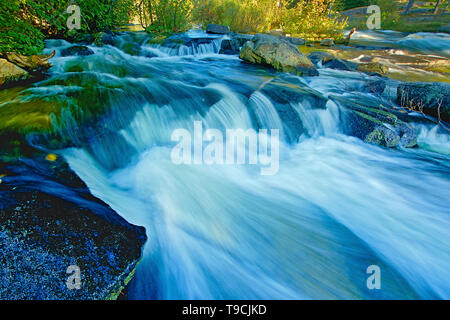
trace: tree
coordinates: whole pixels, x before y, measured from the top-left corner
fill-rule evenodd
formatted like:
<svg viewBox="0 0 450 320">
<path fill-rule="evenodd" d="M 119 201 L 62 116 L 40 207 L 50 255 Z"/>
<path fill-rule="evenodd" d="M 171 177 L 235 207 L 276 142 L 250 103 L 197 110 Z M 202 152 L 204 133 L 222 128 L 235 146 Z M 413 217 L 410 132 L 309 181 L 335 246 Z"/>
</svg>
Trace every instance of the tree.
<svg viewBox="0 0 450 320">
<path fill-rule="evenodd" d="M 441 0 L 437 0 L 436 5 L 434 9 L 433 15 L 434 14 L 435 15 L 438 13 L 440 4 L 441 4 Z"/>
<path fill-rule="evenodd" d="M 408 4 L 404 13 L 404 15 L 408 14 L 413 6 L 414 2 L 414 0 L 409 0 Z"/>
</svg>

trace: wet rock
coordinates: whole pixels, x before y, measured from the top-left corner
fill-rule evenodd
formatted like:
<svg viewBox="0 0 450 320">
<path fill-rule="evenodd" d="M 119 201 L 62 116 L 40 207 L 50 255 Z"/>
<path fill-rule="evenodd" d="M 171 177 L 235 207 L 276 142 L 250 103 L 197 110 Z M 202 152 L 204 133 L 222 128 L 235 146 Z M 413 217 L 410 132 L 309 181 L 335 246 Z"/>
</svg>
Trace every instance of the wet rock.
<svg viewBox="0 0 450 320">
<path fill-rule="evenodd" d="M 378 94 L 382 94 L 387 86 L 386 81 L 385 79 L 382 79 L 378 80 L 368 80 L 361 89 L 362 91 L 370 93 Z"/>
<path fill-rule="evenodd" d="M 296 37 L 286 37 L 287 40 L 292 44 L 297 46 L 301 45 L 305 45 L 306 41 L 305 39 Z"/>
<path fill-rule="evenodd" d="M 221 25 L 215 24 L 209 24 L 206 29 L 207 34 L 208 33 L 217 34 L 229 34 L 230 32 L 230 30 L 228 26 Z"/>
<path fill-rule="evenodd" d="M 423 113 L 450 123 L 450 84 L 438 82 L 417 82 L 413 83 L 404 83 L 399 85 L 397 89 L 397 102 L 403 107 Z"/>
<path fill-rule="evenodd" d="M 334 46 L 334 42 L 333 39 L 325 39 L 321 41 L 320 45 L 323 46 Z"/>
<path fill-rule="evenodd" d="M 280 71 L 292 73 L 297 75 L 312 76 L 318 75 L 318 72 L 313 63 L 294 46 L 288 42 L 271 35 L 257 34 L 252 40 L 245 43 L 240 52 L 240 58 L 245 61 L 256 64 L 268 65 Z"/>
<path fill-rule="evenodd" d="M 327 61 L 323 63 L 323 67 L 328 68 L 346 71 L 355 71 L 357 68 L 358 64 L 353 62 L 348 61 L 343 59 L 336 58 Z"/>
<path fill-rule="evenodd" d="M 7 86 L 22 80 L 28 79 L 30 77 L 29 76 L 28 72 L 24 70 L 10 62 L 4 59 L 0 59 L 0 87 L 3 86 Z"/>
<path fill-rule="evenodd" d="M 375 62 L 372 62 L 368 63 L 362 63 L 357 66 L 357 70 L 368 74 L 379 74 L 384 75 L 388 73 L 389 71 L 389 67 L 381 63 Z"/>
<path fill-rule="evenodd" d="M 321 62 L 322 64 L 334 59 L 336 59 L 335 56 L 330 53 L 326 51 L 314 51 L 309 54 L 308 57 L 316 66 Z"/>
<path fill-rule="evenodd" d="M 395 147 L 402 147 L 411 148 L 416 146 L 418 133 L 411 125 L 400 119 L 398 115 L 387 111 L 379 107 L 376 102 L 365 101 L 364 104 L 348 98 L 338 97 L 340 96 L 331 95 L 328 97 L 344 108 L 341 116 L 343 131 L 346 134 L 357 137 L 366 142 L 371 143 L 390 148 Z"/>
<path fill-rule="evenodd" d="M 221 48 L 219 52 L 221 54 L 239 54 L 240 48 L 240 42 L 234 39 L 223 39 L 221 43 Z"/>
<path fill-rule="evenodd" d="M 24 69 L 29 72 L 35 73 L 44 72 L 53 66 L 49 61 L 49 59 L 55 56 L 56 52 L 54 50 L 51 54 L 45 55 L 33 55 L 27 56 L 16 53 L 6 53 L 7 60 L 19 67 Z"/>
<path fill-rule="evenodd" d="M 88 56 L 94 54 L 94 52 L 89 48 L 85 46 L 77 45 L 75 46 L 73 46 L 66 48 L 61 51 L 61 56 L 65 57 L 66 56 Z"/>
<path fill-rule="evenodd" d="M 390 148 L 395 147 L 399 144 L 400 140 L 400 138 L 398 134 L 393 130 L 387 127 L 381 126 L 377 126 L 373 131 L 369 133 L 365 139 L 365 142 L 374 144 Z"/>
<path fill-rule="evenodd" d="M 6 173 L 0 186 L 0 256 L 0 278 L 2 282 L 0 289 L 0 299 L 115 299 L 131 278 L 137 263 L 140 259 L 142 248 L 146 240 L 146 236 L 144 228 L 131 225 L 116 213 L 106 204 L 91 195 L 87 187 L 70 169 L 60 156 L 54 161 L 47 161 L 42 154 L 37 158 L 30 159 L 24 158 L 13 163 L 0 163 L 1 170 Z M 81 273 L 81 289 L 69 289 L 66 284 L 68 277 L 67 268 L 72 265 L 79 266 Z"/>
<path fill-rule="evenodd" d="M 113 32 L 109 31 L 104 31 L 106 32 L 100 32 L 93 35 L 94 39 L 94 44 L 97 46 L 110 45 L 114 45 L 114 36 Z"/>
</svg>

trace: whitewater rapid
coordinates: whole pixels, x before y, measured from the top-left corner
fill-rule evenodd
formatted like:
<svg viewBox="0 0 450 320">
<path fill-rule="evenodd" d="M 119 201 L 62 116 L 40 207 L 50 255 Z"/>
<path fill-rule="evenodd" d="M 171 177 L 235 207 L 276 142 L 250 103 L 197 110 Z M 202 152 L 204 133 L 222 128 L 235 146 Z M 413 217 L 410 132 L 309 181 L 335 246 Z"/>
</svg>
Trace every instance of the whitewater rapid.
<svg viewBox="0 0 450 320">
<path fill-rule="evenodd" d="M 331 100 L 319 108 L 310 100 L 291 102 L 290 106 L 301 123 L 289 125 L 282 119 L 279 102 L 263 91 L 274 76 L 262 68 L 242 65 L 236 56 L 218 55 L 220 40 L 215 39 L 211 45 L 195 49 L 176 48 L 164 49 L 157 45 L 143 45 L 143 53 L 152 52 L 152 57 L 130 56 L 113 47 L 91 48 L 104 56 L 102 61 L 88 56 L 87 68 L 81 73 L 113 86 L 111 95 L 119 89 L 121 100 L 110 102 L 113 116 L 105 121 L 104 127 L 114 126 L 109 136 L 92 137 L 87 144 L 64 150 L 63 154 L 70 166 L 85 182 L 93 194 L 103 200 L 131 223 L 145 226 L 149 238 L 135 276 L 128 288 L 129 299 L 377 299 L 450 298 L 450 207 L 447 194 L 450 186 L 449 136 L 432 125 L 416 124 L 419 131 L 418 149 L 385 149 L 342 134 L 338 105 Z M 174 144 L 169 137 L 176 128 L 192 130 L 194 121 L 201 121 L 205 128 L 280 129 L 281 137 L 279 172 L 272 176 L 261 176 L 257 165 L 176 165 L 171 160 L 170 154 Z M 364 83 L 359 74 L 332 70 L 321 70 L 321 76 L 312 79 L 292 77 L 285 79 L 290 86 L 306 86 L 326 97 L 330 94 L 353 95 L 347 88 L 349 84 L 360 88 Z M 381 271 L 381 290 L 369 290 L 366 284 L 369 265 L 378 265 Z M 55 73 L 63 74 L 72 58 L 56 56 Z M 357 93 L 360 99 L 375 99 L 370 93 Z M 128 72 L 123 75 L 117 75 L 117 65 Z"/>
</svg>

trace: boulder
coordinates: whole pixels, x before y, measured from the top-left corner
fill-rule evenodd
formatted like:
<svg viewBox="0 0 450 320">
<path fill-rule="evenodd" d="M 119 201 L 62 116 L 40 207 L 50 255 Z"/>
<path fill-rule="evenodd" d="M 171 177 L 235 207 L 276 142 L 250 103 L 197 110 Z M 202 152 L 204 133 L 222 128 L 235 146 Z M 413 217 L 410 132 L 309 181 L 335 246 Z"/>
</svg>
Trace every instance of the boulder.
<svg viewBox="0 0 450 320">
<path fill-rule="evenodd" d="M 334 42 L 333 39 L 325 39 L 321 41 L 320 45 L 323 46 L 334 46 Z"/>
<path fill-rule="evenodd" d="M 229 34 L 230 32 L 230 28 L 227 26 L 215 24 L 209 24 L 206 29 L 207 34 L 208 33 L 215 34 Z"/>
<path fill-rule="evenodd" d="M 0 278 L 2 282 L 0 286 L 0 299 L 17 300 L 92 300 L 117 299 L 120 293 L 133 276 L 137 263 L 141 259 L 142 249 L 146 239 L 145 228 L 130 224 L 115 212 L 106 204 L 92 195 L 87 187 L 71 170 L 61 157 L 54 158 L 39 154 L 36 158 L 26 158 L 10 163 L 0 163 L 0 167 L 5 174 L 0 185 L 0 253 Z M 66 283 L 73 272 L 67 273 L 69 265 L 80 267 L 81 284 L 80 289 L 69 288 Z"/>
<path fill-rule="evenodd" d="M 221 43 L 221 48 L 219 52 L 221 54 L 239 54 L 240 48 L 240 42 L 234 39 L 223 39 Z"/>
<path fill-rule="evenodd" d="M 363 72 L 371 75 L 372 74 L 379 74 L 384 75 L 388 73 L 389 71 L 389 67 L 381 63 L 377 62 L 371 62 L 367 63 L 362 63 L 357 66 L 357 71 Z"/>
<path fill-rule="evenodd" d="M 109 31 L 104 31 L 106 32 L 100 32 L 93 35 L 94 40 L 94 44 L 97 46 L 110 45 L 114 45 L 114 36 L 113 32 Z"/>
<path fill-rule="evenodd" d="M 390 148 L 397 147 L 411 148 L 416 146 L 418 134 L 412 126 L 400 118 L 400 113 L 389 112 L 379 107 L 379 103 L 375 101 L 369 101 L 359 102 L 357 94 L 353 99 L 332 95 L 328 97 L 344 108 L 341 116 L 343 132 L 346 134 L 357 137 L 368 143 L 371 143 Z"/>
<path fill-rule="evenodd" d="M 450 123 L 450 83 L 432 82 L 416 82 L 414 83 L 404 83 L 399 85 L 397 89 L 397 101 L 399 105 L 408 109 L 418 111 L 442 120 Z"/>
<path fill-rule="evenodd" d="M 308 56 L 308 57 L 316 66 L 321 62 L 322 64 L 334 59 L 335 59 L 335 56 L 330 53 L 326 51 L 312 51 Z"/>
<path fill-rule="evenodd" d="M 292 44 L 297 46 L 301 45 L 305 45 L 306 44 L 306 40 L 302 38 L 296 37 L 286 37 L 287 40 Z"/>
<path fill-rule="evenodd" d="M 61 50 L 61 56 L 65 57 L 66 56 L 88 56 L 94 54 L 94 52 L 89 48 L 85 46 L 79 45 L 75 45 Z"/>
<path fill-rule="evenodd" d="M 7 60 L 20 67 L 30 72 L 42 72 L 46 71 L 54 65 L 49 62 L 49 59 L 55 56 L 56 52 L 54 50 L 51 54 L 45 55 L 36 55 L 26 56 L 16 53 L 6 53 Z"/>
<path fill-rule="evenodd" d="M 323 67 L 328 68 L 346 71 L 355 71 L 357 68 L 358 64 L 353 62 L 348 61 L 343 59 L 336 58 L 327 61 L 323 63 Z"/>
<path fill-rule="evenodd" d="M 268 65 L 280 71 L 292 73 L 297 75 L 314 76 L 318 75 L 318 72 L 314 64 L 293 45 L 286 41 L 270 35 L 261 34 L 257 34 L 252 40 L 245 43 L 240 52 L 240 58 L 245 61 L 256 64 Z"/>
<path fill-rule="evenodd" d="M 27 79 L 29 76 L 28 72 L 24 70 L 10 62 L 4 59 L 0 59 L 0 86 L 7 85 L 18 81 Z"/>
</svg>

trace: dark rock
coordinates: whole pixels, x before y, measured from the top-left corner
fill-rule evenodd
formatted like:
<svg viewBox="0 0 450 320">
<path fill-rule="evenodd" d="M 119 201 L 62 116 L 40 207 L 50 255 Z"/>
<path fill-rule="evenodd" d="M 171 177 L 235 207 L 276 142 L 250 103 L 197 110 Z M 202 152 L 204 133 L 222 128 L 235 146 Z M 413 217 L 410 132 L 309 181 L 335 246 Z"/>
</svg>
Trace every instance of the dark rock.
<svg viewBox="0 0 450 320">
<path fill-rule="evenodd" d="M 109 45 L 114 45 L 114 35 L 113 33 L 109 31 L 104 31 L 106 32 L 100 32 L 93 35 L 94 39 L 94 44 L 98 46 Z"/>
<path fill-rule="evenodd" d="M 217 34 L 229 34 L 230 32 L 230 30 L 228 26 L 221 25 L 215 24 L 209 24 L 206 29 L 207 34 L 208 33 Z"/>
<path fill-rule="evenodd" d="M 385 79 L 381 79 L 379 80 L 371 80 L 367 81 L 365 85 L 363 86 L 361 90 L 365 92 L 377 94 L 381 94 L 383 93 L 385 89 L 387 84 Z"/>
<path fill-rule="evenodd" d="M 305 39 L 296 37 L 286 37 L 287 40 L 292 44 L 297 46 L 301 45 L 305 45 L 306 41 Z"/>
<path fill-rule="evenodd" d="M 335 59 L 334 55 L 331 54 L 331 53 L 324 51 L 314 51 L 309 54 L 308 57 L 316 66 L 321 62 L 322 64 L 331 60 Z"/>
<path fill-rule="evenodd" d="M 339 104 L 344 110 L 341 114 L 342 125 L 344 133 L 361 139 L 366 142 L 388 147 L 405 147 L 410 148 L 417 146 L 417 138 L 418 134 L 412 126 L 400 119 L 398 115 L 380 108 L 376 102 L 365 101 L 362 103 L 357 100 L 357 96 L 353 99 L 330 95 L 329 98 Z"/>
<path fill-rule="evenodd" d="M 265 34 L 256 34 L 252 40 L 245 43 L 240 52 L 240 58 L 245 61 L 256 64 L 268 65 L 280 71 L 292 73 L 297 75 L 314 76 L 318 75 L 318 72 L 314 64 L 293 45 L 288 42 L 277 37 Z"/>
<path fill-rule="evenodd" d="M 356 71 L 358 64 L 345 60 L 336 58 L 330 60 L 323 63 L 323 67 L 328 68 L 346 71 Z"/>
<path fill-rule="evenodd" d="M 440 117 L 440 119 L 446 122 L 450 122 L 450 83 L 432 82 L 417 82 L 415 83 L 404 83 L 399 85 L 397 89 L 397 100 L 400 105 L 411 110 L 419 111 L 436 118 Z"/>
<path fill-rule="evenodd" d="M 325 39 L 321 41 L 320 45 L 323 46 L 334 46 L 334 42 L 333 39 Z"/>
<path fill-rule="evenodd" d="M 221 54 L 239 54 L 240 46 L 239 41 L 238 41 L 234 39 L 223 39 L 221 43 L 221 48 L 219 52 Z"/>
<path fill-rule="evenodd" d="M 77 45 L 76 46 L 72 46 L 64 49 L 61 51 L 61 56 L 65 57 L 66 56 L 88 56 L 94 54 L 93 50 L 85 46 Z"/>
<path fill-rule="evenodd" d="M 0 165 L 4 174 L 0 188 L 0 253 L 1 257 L 0 262 L 0 299 L 115 299 L 132 276 L 135 267 L 141 256 L 141 251 L 146 239 L 144 228 L 131 225 L 100 200 L 92 196 L 84 183 L 75 175 L 61 157 L 53 162 L 45 160 L 43 156 L 35 159 L 22 159 L 17 162 Z M 66 272 L 70 265 L 77 265 L 81 270 L 81 289 L 70 289 L 65 285 L 69 276 Z"/>
</svg>

